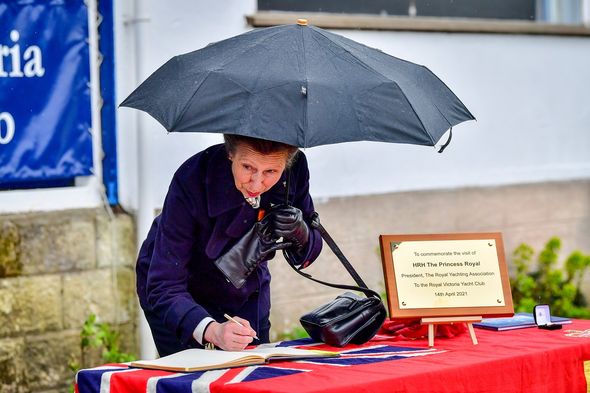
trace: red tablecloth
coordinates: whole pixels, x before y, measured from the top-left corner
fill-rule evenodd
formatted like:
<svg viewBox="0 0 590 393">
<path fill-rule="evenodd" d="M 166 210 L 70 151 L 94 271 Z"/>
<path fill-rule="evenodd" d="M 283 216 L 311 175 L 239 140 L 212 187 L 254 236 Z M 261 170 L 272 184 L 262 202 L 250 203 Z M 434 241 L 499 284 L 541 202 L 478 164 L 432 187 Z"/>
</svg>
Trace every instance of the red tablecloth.
<svg viewBox="0 0 590 393">
<path fill-rule="evenodd" d="M 333 359 L 273 363 L 268 365 L 182 374 L 149 370 L 131 369 L 124 365 L 111 365 L 80 371 L 77 376 L 77 391 L 81 393 L 128 393 L 145 392 L 166 393 L 211 392 L 316 392 L 320 393 L 343 392 L 503 392 L 546 392 L 557 393 L 586 392 L 586 377 L 584 371 L 584 361 L 590 361 L 590 337 L 574 337 L 565 335 L 570 330 L 590 330 L 590 321 L 575 321 L 561 330 L 550 331 L 532 328 L 499 332 L 476 329 L 479 345 L 473 346 L 468 334 L 450 339 L 436 338 L 434 349 L 429 349 L 425 339 L 408 342 L 374 340 L 362 346 L 351 345 L 341 349 L 343 356 Z M 321 344 L 320 348 L 335 349 Z M 291 345 L 303 343 L 294 341 Z"/>
</svg>

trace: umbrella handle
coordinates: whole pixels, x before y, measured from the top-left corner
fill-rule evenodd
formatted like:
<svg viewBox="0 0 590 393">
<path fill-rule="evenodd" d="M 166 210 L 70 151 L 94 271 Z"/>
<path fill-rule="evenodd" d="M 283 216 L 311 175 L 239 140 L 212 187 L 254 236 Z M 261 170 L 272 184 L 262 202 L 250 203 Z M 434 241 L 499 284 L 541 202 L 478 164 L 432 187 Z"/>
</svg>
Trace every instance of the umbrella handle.
<svg viewBox="0 0 590 393">
<path fill-rule="evenodd" d="M 285 185 L 285 203 L 286 205 L 290 205 L 289 198 L 289 194 L 291 178 L 291 173 L 290 169 L 286 169 L 287 173 L 287 177 Z"/>
</svg>

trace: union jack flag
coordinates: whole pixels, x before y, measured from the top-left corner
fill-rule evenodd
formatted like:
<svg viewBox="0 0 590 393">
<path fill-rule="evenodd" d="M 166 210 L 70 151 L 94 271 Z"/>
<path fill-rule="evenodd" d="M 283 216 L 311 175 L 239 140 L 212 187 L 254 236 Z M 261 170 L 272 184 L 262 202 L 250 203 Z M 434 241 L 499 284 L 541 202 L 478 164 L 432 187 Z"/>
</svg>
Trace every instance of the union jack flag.
<svg viewBox="0 0 590 393">
<path fill-rule="evenodd" d="M 385 342 L 370 342 L 363 345 L 350 346 L 339 351 L 341 357 L 331 358 L 322 358 L 272 363 L 264 365 L 186 373 L 174 373 L 163 371 L 131 368 L 124 364 L 108 365 L 79 371 L 76 376 L 75 387 L 76 393 L 201 393 L 234 392 L 286 392 L 290 391 L 305 392 L 327 392 L 329 386 L 336 387 L 336 391 L 343 391 L 343 386 L 353 391 L 355 384 L 375 383 L 382 379 L 385 368 L 381 367 L 378 372 L 371 376 L 370 369 L 375 370 L 374 364 L 388 362 L 420 356 L 426 356 L 446 352 L 441 350 L 395 346 Z M 334 350 L 335 348 L 313 342 L 309 339 L 298 340 L 262 345 L 267 346 L 288 346 L 306 349 Z"/>
</svg>

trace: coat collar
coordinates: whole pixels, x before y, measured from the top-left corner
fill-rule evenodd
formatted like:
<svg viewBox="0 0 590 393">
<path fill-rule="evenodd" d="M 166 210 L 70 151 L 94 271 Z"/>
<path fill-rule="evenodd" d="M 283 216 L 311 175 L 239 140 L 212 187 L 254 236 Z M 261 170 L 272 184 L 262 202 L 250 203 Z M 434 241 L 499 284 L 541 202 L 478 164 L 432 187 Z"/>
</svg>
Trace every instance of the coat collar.
<svg viewBox="0 0 590 393">
<path fill-rule="evenodd" d="M 217 145 L 215 149 L 210 149 L 211 158 L 206 172 L 205 185 L 207 197 L 208 216 L 215 217 L 234 209 L 244 206 L 245 202 L 243 195 L 239 192 L 235 186 L 233 175 L 231 168 L 231 162 L 223 145 Z"/>
</svg>

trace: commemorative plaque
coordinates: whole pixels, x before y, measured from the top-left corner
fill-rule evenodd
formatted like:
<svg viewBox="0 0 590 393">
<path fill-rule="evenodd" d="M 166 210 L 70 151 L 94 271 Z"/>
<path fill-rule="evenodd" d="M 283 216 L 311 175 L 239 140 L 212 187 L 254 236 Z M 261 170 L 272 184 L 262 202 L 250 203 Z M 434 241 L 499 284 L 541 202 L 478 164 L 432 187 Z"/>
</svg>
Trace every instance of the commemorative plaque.
<svg viewBox="0 0 590 393">
<path fill-rule="evenodd" d="M 445 323 L 457 321 L 467 322 L 471 332 L 471 323 L 484 317 L 509 316 L 514 313 L 501 233 L 463 233 L 461 234 L 438 234 L 384 235 L 380 236 L 381 252 L 389 312 L 392 319 L 420 318 L 433 323 Z"/>
</svg>

